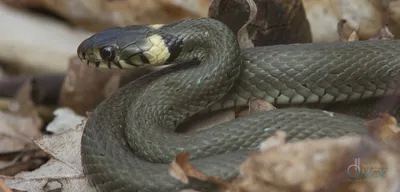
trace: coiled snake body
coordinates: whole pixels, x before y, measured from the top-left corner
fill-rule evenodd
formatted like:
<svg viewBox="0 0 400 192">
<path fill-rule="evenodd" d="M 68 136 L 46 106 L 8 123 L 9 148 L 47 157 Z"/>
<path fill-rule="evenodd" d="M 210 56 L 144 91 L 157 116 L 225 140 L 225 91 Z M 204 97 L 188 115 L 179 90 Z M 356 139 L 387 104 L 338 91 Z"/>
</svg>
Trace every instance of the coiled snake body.
<svg viewBox="0 0 400 192">
<path fill-rule="evenodd" d="M 394 79 L 400 70 L 399 41 L 365 41 L 282 45 L 252 48 L 241 51 L 233 32 L 220 22 L 209 18 L 191 19 L 167 25 L 134 26 L 108 29 L 85 40 L 78 48 L 78 55 L 84 63 L 98 67 L 121 68 L 131 68 L 175 62 L 194 61 L 189 64 L 180 64 L 147 75 L 136 80 L 121 88 L 97 106 L 86 123 L 82 139 L 82 162 L 85 174 L 91 184 L 101 191 L 177 191 L 186 188 L 213 191 L 213 186 L 194 181 L 186 185 L 168 175 L 168 165 L 179 152 L 189 152 L 191 158 L 190 162 L 202 172 L 225 179 L 231 179 L 237 176 L 239 164 L 247 157 L 249 150 L 255 150 L 260 142 L 278 130 L 286 131 L 290 141 L 309 138 L 336 137 L 349 133 L 368 134 L 363 127 L 365 120 L 361 118 L 339 114 L 331 115 L 316 109 L 296 108 L 286 108 L 262 112 L 219 125 L 215 128 L 182 134 L 173 131 L 183 120 L 208 107 L 216 109 L 246 105 L 251 99 L 262 99 L 275 104 L 294 104 L 347 102 L 398 94 L 399 90 Z"/>
</svg>

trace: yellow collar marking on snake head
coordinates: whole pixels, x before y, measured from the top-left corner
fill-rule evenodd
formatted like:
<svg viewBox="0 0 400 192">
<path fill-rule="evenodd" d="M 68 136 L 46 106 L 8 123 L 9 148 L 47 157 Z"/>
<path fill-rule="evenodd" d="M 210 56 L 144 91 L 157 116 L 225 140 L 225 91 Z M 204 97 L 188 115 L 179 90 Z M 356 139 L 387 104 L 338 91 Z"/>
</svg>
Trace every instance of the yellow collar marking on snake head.
<svg viewBox="0 0 400 192">
<path fill-rule="evenodd" d="M 151 44 L 152 44 L 151 48 L 143 53 L 148 59 L 150 63 L 150 64 L 154 65 L 159 64 L 163 64 L 167 61 L 170 56 L 170 53 L 168 48 L 163 39 L 160 35 L 159 35 L 156 34 L 149 37 L 148 38 Z"/>
</svg>

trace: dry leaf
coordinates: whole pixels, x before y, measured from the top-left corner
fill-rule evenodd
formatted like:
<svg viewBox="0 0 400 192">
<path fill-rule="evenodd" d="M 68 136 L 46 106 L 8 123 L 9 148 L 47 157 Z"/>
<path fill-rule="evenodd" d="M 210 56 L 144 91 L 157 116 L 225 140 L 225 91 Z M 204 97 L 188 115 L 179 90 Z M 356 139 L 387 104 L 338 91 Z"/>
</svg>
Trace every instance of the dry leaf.
<svg viewBox="0 0 400 192">
<path fill-rule="evenodd" d="M 238 30 L 237 35 L 238 40 L 240 45 L 242 49 L 255 47 L 251 39 L 247 28 L 249 24 L 255 21 L 257 13 L 257 6 L 254 1 L 255 0 L 246 0 L 247 3 L 249 7 L 249 17 L 244 25 Z"/>
<path fill-rule="evenodd" d="M 344 25 L 346 22 L 347 21 L 343 19 L 339 21 L 337 25 L 337 32 L 339 37 L 339 41 L 344 42 L 346 42 L 348 40 L 345 36 L 344 31 L 343 27 L 344 29 Z"/>
<path fill-rule="evenodd" d="M 357 32 L 358 31 L 353 31 L 349 37 L 348 40 L 349 42 L 354 41 L 358 41 L 359 39 Z"/>
<path fill-rule="evenodd" d="M 170 165 L 169 170 L 168 170 L 170 175 L 175 178 L 186 184 L 189 182 L 189 177 L 197 179 L 203 181 L 211 182 L 217 184 L 220 188 L 224 188 L 229 184 L 226 182 L 218 179 L 212 176 L 207 176 L 199 171 L 193 166 L 189 163 L 189 153 L 185 152 L 182 152 L 177 155 L 175 159 Z"/>
<path fill-rule="evenodd" d="M 0 153 L 19 151 L 28 148 L 34 148 L 35 146 L 31 139 L 36 138 L 42 136 L 40 129 L 42 125 L 41 120 L 34 117 L 25 117 L 7 113 L 0 111 Z"/>
<path fill-rule="evenodd" d="M 337 32 L 337 24 L 342 20 L 347 20 L 346 24 L 343 29 L 344 36 L 348 38 L 353 31 L 358 31 L 357 34 L 360 40 L 367 40 L 381 29 L 387 23 L 388 17 L 393 23 L 398 22 L 399 17 L 395 17 L 393 13 L 389 14 L 390 11 L 398 10 L 398 6 L 392 5 L 388 6 L 386 1 L 380 0 L 355 0 L 351 1 L 345 0 L 324 0 L 320 1 L 312 0 L 302 0 L 306 13 L 308 19 L 311 27 L 313 42 L 333 42 L 341 39 Z M 393 2 L 399 2 L 395 0 Z"/>
<path fill-rule="evenodd" d="M 374 35 L 369 39 L 374 40 L 394 40 L 395 38 L 394 36 L 389 29 L 387 25 L 386 25 L 376 34 Z"/>
<path fill-rule="evenodd" d="M 33 100 L 32 99 L 33 85 L 34 81 L 32 79 L 28 79 L 24 84 L 17 92 L 15 99 L 15 103 L 14 101 L 10 106 L 10 110 L 23 116 L 38 116 L 37 111 L 35 108 L 35 104 Z"/>
<path fill-rule="evenodd" d="M 310 27 L 301 0 L 284 1 L 276 0 L 271 0 L 267 1 L 263 0 L 232 0 L 228 1 L 218 0 L 213 0 L 210 5 L 208 15 L 210 17 L 218 20 L 226 24 L 233 32 L 237 34 L 240 41 L 241 47 L 245 48 L 249 47 L 258 46 L 278 44 L 301 43 L 307 43 L 312 41 Z M 231 16 L 235 14 L 235 18 Z"/>
<path fill-rule="evenodd" d="M 0 152 L 3 153 L 19 151 L 32 149 L 36 147 L 32 139 L 42 136 L 41 129 L 43 125 L 43 121 L 40 117 L 35 105 L 32 99 L 32 83 L 34 82 L 28 80 L 17 92 L 15 99 L 9 104 L 9 107 L 12 112 L 6 112 L 0 111 Z"/>
<path fill-rule="evenodd" d="M 12 192 L 4 183 L 1 178 L 0 181 L 0 191 L 5 192 Z"/>
<path fill-rule="evenodd" d="M 46 162 L 44 157 L 40 158 L 25 157 L 24 154 L 25 156 L 24 152 L 20 152 L 21 156 L 10 162 L 7 163 L 9 164 L 4 163 L 4 167 L 2 167 L 0 171 L 0 175 L 11 176 L 13 176 L 17 174 L 25 171 L 32 170 L 36 169 L 42 165 Z"/>
<path fill-rule="evenodd" d="M 69 129 L 74 128 L 70 125 L 76 124 L 80 124 L 87 117 L 80 116 L 75 113 L 75 112 L 68 108 L 60 108 L 54 111 L 54 113 L 55 117 L 52 122 L 49 123 L 46 128 L 46 131 L 57 134 L 61 133 Z"/>
<path fill-rule="evenodd" d="M 84 115 L 86 111 L 92 111 L 94 107 L 109 95 L 119 88 L 120 84 L 119 82 L 122 72 L 118 70 L 99 69 L 92 67 L 86 65 L 81 62 L 78 57 L 73 57 L 70 62 L 63 86 L 60 95 L 60 105 L 70 108 L 75 112 L 80 115 Z"/>
<path fill-rule="evenodd" d="M 272 104 L 263 100 L 260 100 L 256 99 L 258 100 L 253 100 L 249 102 L 249 114 L 253 114 L 258 112 L 267 111 L 271 110 L 276 109 Z"/>
<path fill-rule="evenodd" d="M 301 192 L 322 191 L 326 190 L 333 191 L 355 192 L 368 191 L 382 192 L 398 190 L 399 182 L 397 178 L 400 176 L 400 167 L 397 166 L 400 161 L 400 157 L 398 153 L 382 146 L 368 138 L 346 136 L 334 139 L 329 138 L 314 140 L 307 140 L 279 145 L 271 150 L 267 150 L 253 153 L 240 167 L 241 176 L 231 183 L 225 192 L 255 192 L 274 191 L 278 192 L 296 191 Z M 357 166 L 366 173 L 372 170 L 371 165 L 381 165 L 388 166 L 380 171 L 386 171 L 384 176 L 378 177 L 363 177 L 359 175 L 354 175 L 355 171 L 352 167 Z M 358 182 L 362 180 L 367 180 L 371 182 Z"/>
<path fill-rule="evenodd" d="M 0 112 L 0 154 L 6 156 L 9 154 L 14 158 L 3 161 L 0 161 L 0 174 L 9 175 L 14 175 L 20 172 L 34 169 L 43 164 L 44 162 L 44 155 L 36 150 L 37 147 L 32 140 L 43 135 L 42 134 L 41 129 L 43 125 L 43 120 L 39 117 L 39 113 L 32 99 L 32 94 L 34 91 L 32 87 L 34 82 L 32 80 L 28 80 L 17 92 L 15 100 L 10 100 L 9 108 L 13 112 Z"/>
<path fill-rule="evenodd" d="M 393 145 L 398 144 L 400 143 L 400 128 L 398 127 L 396 119 L 392 116 L 386 113 L 382 113 L 379 117 L 370 121 L 366 123 L 365 127 L 369 130 L 375 139 L 379 141 L 383 141 L 385 143 Z"/>
<path fill-rule="evenodd" d="M 75 128 L 70 129 L 58 135 L 44 136 L 39 139 L 35 140 L 35 143 L 44 151 L 52 157 L 48 162 L 39 168 L 31 172 L 23 172 L 12 177 L 3 177 L 6 184 L 12 189 L 27 191 L 42 192 L 46 188 L 48 188 L 51 183 L 58 182 L 63 191 L 86 192 L 95 191 L 87 182 L 83 174 L 81 163 L 80 148 L 80 142 L 84 125 L 80 125 Z M 77 126 L 72 124 L 71 124 L 71 126 Z"/>
<path fill-rule="evenodd" d="M 387 16 L 388 16 L 388 20 L 387 23 L 390 30 L 393 34 L 396 40 L 400 38 L 400 8 L 399 10 L 400 5 L 400 1 L 398 0 L 384 0 L 388 3 L 387 7 L 388 11 Z"/>
<path fill-rule="evenodd" d="M 339 21 L 337 25 L 337 30 L 339 38 L 340 41 L 345 42 L 358 41 L 359 39 L 357 32 L 358 34 L 359 29 L 352 31 L 352 32 L 348 38 L 346 38 L 344 30 L 344 25 L 345 25 L 347 21 L 343 19 Z"/>
</svg>

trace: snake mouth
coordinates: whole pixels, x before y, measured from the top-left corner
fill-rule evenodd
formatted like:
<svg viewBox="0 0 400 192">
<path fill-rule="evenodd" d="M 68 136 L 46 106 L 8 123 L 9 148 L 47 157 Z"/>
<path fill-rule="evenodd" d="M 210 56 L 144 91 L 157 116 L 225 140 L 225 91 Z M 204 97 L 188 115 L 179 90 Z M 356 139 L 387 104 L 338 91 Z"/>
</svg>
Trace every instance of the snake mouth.
<svg viewBox="0 0 400 192">
<path fill-rule="evenodd" d="M 84 63 L 88 66 L 94 67 L 96 68 L 100 68 L 117 69 L 123 69 L 125 68 L 118 63 L 120 62 L 108 61 L 109 62 L 101 61 L 93 61 L 85 60 L 82 59 L 80 60 Z"/>
</svg>

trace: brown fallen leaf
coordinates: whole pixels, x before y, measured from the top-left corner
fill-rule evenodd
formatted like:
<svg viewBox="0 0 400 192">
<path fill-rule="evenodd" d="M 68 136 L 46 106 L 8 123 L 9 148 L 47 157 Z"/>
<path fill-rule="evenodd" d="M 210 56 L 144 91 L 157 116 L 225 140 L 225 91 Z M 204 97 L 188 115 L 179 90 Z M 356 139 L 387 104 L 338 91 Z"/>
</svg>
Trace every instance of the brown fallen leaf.
<svg viewBox="0 0 400 192">
<path fill-rule="evenodd" d="M 347 21 L 343 19 L 339 21 L 337 25 L 337 32 L 339 36 L 339 40 L 343 42 L 345 42 L 358 41 L 359 39 L 358 35 L 359 27 L 357 30 L 353 30 L 349 37 L 348 38 L 345 36 L 344 29 L 344 25 L 345 25 Z"/>
<path fill-rule="evenodd" d="M 1 178 L 0 181 L 0 191 L 5 192 L 12 192 L 11 189 L 10 189 L 6 186 L 2 180 Z"/>
<path fill-rule="evenodd" d="M 249 17 L 244 25 L 238 30 L 237 35 L 238 40 L 240 45 L 242 49 L 255 47 L 251 39 L 247 28 L 249 24 L 255 21 L 257 13 L 257 6 L 254 1 L 255 0 L 246 0 L 247 3 L 249 7 Z"/>
<path fill-rule="evenodd" d="M 337 32 L 339 37 L 339 41 L 344 42 L 348 41 L 347 40 L 347 38 L 346 38 L 343 30 L 344 26 L 344 25 L 346 22 L 346 20 L 342 19 L 338 22 L 337 27 Z"/>
<path fill-rule="evenodd" d="M 13 102 L 10 106 L 10 110 L 23 116 L 38 116 L 37 111 L 35 108 L 35 104 L 32 98 L 33 87 L 33 83 L 32 79 L 28 79 L 24 84 L 18 91 L 15 97 L 15 102 Z"/>
<path fill-rule="evenodd" d="M 394 35 L 393 35 L 388 27 L 388 25 L 385 25 L 381 30 L 370 38 L 372 40 L 393 40 L 395 39 Z"/>
<path fill-rule="evenodd" d="M 65 107 L 71 108 L 75 112 L 80 115 L 84 115 L 86 111 L 92 111 L 94 107 L 104 99 L 110 94 L 111 94 L 120 87 L 120 83 L 121 71 L 119 70 L 98 69 L 93 67 L 88 66 L 82 63 L 77 56 L 72 58 L 71 58 L 66 77 L 63 85 L 61 89 L 60 98 L 60 104 Z"/>
<path fill-rule="evenodd" d="M 347 40 L 353 31 L 358 31 L 357 34 L 360 40 L 367 40 L 387 23 L 388 17 L 394 23 L 391 23 L 390 27 L 399 28 L 393 24 L 399 21 L 399 17 L 395 16 L 399 6 L 394 4 L 398 0 L 388 0 L 391 1 L 389 6 L 386 0 L 355 0 L 351 1 L 345 0 L 302 0 L 306 11 L 307 17 L 310 23 L 313 38 L 313 42 L 332 42 L 340 40 L 337 31 L 337 23 L 343 19 L 347 21 L 343 31 Z"/>
<path fill-rule="evenodd" d="M 275 106 L 268 102 L 263 100 L 262 100 L 257 99 L 249 101 L 249 102 L 247 107 L 243 107 L 243 109 L 239 109 L 235 111 L 236 113 L 236 118 L 243 117 L 259 112 L 271 110 L 276 109 Z"/>
<path fill-rule="evenodd" d="M 381 141 L 387 144 L 397 146 L 400 144 L 400 128 L 397 124 L 397 120 L 392 116 L 386 113 L 381 113 L 379 117 L 370 121 L 365 124 L 365 126 L 373 136 L 376 140 Z"/>
<path fill-rule="evenodd" d="M 400 38 L 400 13 L 399 9 L 400 5 L 400 1 L 396 0 L 384 0 L 387 4 L 388 14 L 387 12 L 388 18 L 388 19 L 387 23 L 390 30 L 393 34 L 396 40 Z"/>
<path fill-rule="evenodd" d="M 349 37 L 348 40 L 350 42 L 354 41 L 358 41 L 359 39 L 357 32 L 358 31 L 353 31 Z"/>
<path fill-rule="evenodd" d="M 397 191 L 400 183 L 397 178 L 400 176 L 400 167 L 397 166 L 400 162 L 400 154 L 375 142 L 369 138 L 345 136 L 341 138 L 333 139 L 329 138 L 314 140 L 305 140 L 293 143 L 288 143 L 281 145 L 259 152 L 252 153 L 249 157 L 240 167 L 241 175 L 229 185 L 225 192 L 256 192 L 273 191 L 278 192 L 296 191 L 300 192 L 323 191 L 341 191 L 345 192 L 372 191 L 376 192 Z M 358 174 L 357 170 L 361 169 L 364 174 L 370 173 L 374 170 L 373 165 L 381 165 L 387 167 L 378 167 L 379 171 L 385 171 L 385 174 L 377 177 L 364 177 Z M 355 166 L 359 166 L 358 169 L 351 169 Z"/>
<path fill-rule="evenodd" d="M 0 111 L 0 156 L 10 154 L 16 154 L 13 158 L 0 162 L 0 174 L 7 175 L 14 175 L 20 172 L 35 169 L 44 163 L 46 156 L 40 153 L 33 141 L 33 139 L 37 138 L 43 135 L 41 129 L 43 125 L 43 121 L 39 115 L 39 112 L 32 98 L 32 92 L 34 92 L 31 80 L 27 80 L 24 84 L 18 91 L 14 99 L 10 99 L 9 107 L 9 111 Z"/>
<path fill-rule="evenodd" d="M 197 179 L 203 181 L 211 182 L 217 184 L 221 189 L 225 188 L 229 184 L 228 183 L 212 176 L 207 176 L 199 171 L 192 165 L 189 162 L 189 153 L 185 152 L 180 152 L 175 158 L 175 159 L 170 165 L 168 170 L 170 175 L 175 178 L 186 184 L 189 182 L 189 177 Z"/>
<path fill-rule="evenodd" d="M 81 165 L 80 146 L 80 142 L 84 125 L 77 126 L 73 122 L 71 125 L 72 128 L 60 134 L 51 135 L 47 136 L 47 135 L 35 140 L 35 143 L 52 158 L 45 164 L 33 171 L 20 173 L 12 177 L 0 176 L 8 187 L 12 189 L 24 191 L 29 191 L 42 192 L 47 191 L 50 185 L 54 186 L 54 185 L 58 186 L 58 190 L 80 192 L 87 192 L 96 191 L 87 182 L 83 174 L 83 170 Z"/>
<path fill-rule="evenodd" d="M 22 172 L 29 170 L 33 170 L 40 167 L 42 165 L 46 162 L 46 159 L 32 158 L 34 159 L 31 159 L 15 162 L 10 163 L 10 165 L 0 169 L 0 175 L 14 176 L 15 175 Z"/>
<path fill-rule="evenodd" d="M 2 112 L 0 110 L 0 153 L 3 153 L 11 151 L 16 151 L 25 149 L 30 148 L 35 148 L 35 144 L 33 143 L 32 138 L 37 138 L 43 135 L 40 130 L 42 124 L 41 120 L 34 117 L 26 117 L 18 115 Z"/>
<path fill-rule="evenodd" d="M 250 115 L 256 113 L 264 111 L 268 111 L 271 110 L 276 109 L 272 104 L 266 101 L 257 99 L 249 102 L 249 113 Z"/>
<path fill-rule="evenodd" d="M 231 0 L 227 1 L 219 0 L 212 0 L 208 12 L 208 17 L 216 19 L 226 24 L 237 35 L 242 48 L 278 44 L 301 43 L 307 43 L 312 42 L 310 27 L 301 0 L 284 1 L 278 0 Z M 235 18 L 231 16 L 235 14 Z"/>
</svg>

